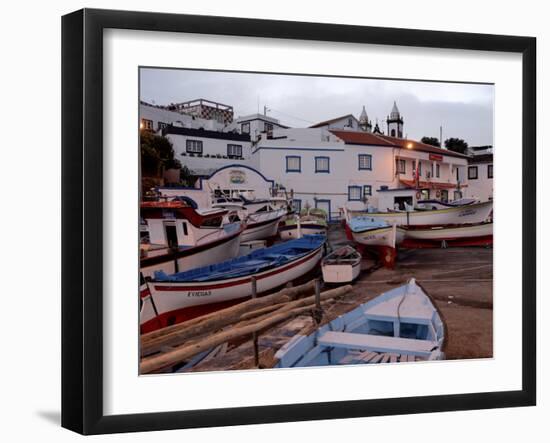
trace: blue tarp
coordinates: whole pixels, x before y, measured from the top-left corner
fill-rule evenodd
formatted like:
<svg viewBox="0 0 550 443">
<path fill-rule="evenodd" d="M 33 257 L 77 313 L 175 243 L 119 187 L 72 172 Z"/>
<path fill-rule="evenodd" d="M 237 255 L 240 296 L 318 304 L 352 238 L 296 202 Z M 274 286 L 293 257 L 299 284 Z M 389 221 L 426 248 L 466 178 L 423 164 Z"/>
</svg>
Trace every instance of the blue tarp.
<svg viewBox="0 0 550 443">
<path fill-rule="evenodd" d="M 390 225 L 383 220 L 379 220 L 372 217 L 364 216 L 355 216 L 357 217 L 352 217 L 349 223 L 350 229 L 354 232 L 361 232 L 366 230 L 387 227 Z"/>
<path fill-rule="evenodd" d="M 302 238 L 289 241 L 267 248 L 255 250 L 251 254 L 233 259 L 217 264 L 202 267 L 174 274 L 168 275 L 162 271 L 156 271 L 154 281 L 188 282 L 211 281 L 226 278 L 230 278 L 254 274 L 271 267 L 276 267 L 300 257 L 320 247 L 326 240 L 325 235 L 306 235 Z"/>
</svg>

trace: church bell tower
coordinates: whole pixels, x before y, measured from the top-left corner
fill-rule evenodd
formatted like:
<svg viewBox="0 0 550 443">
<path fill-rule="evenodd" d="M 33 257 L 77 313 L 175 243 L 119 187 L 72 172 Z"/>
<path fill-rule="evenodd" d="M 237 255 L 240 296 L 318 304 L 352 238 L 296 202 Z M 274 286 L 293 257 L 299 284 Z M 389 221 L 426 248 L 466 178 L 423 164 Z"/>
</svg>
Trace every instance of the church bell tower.
<svg viewBox="0 0 550 443">
<path fill-rule="evenodd" d="M 395 100 L 393 106 L 391 113 L 387 118 L 387 135 L 399 138 L 403 138 L 403 119 L 398 109 Z"/>
</svg>

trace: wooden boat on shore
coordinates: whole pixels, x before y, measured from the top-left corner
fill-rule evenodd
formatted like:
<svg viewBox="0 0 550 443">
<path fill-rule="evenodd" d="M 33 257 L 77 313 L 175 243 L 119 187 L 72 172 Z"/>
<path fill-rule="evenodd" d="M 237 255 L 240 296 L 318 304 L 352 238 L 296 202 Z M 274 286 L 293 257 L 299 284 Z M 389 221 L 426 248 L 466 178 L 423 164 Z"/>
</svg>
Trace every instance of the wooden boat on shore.
<svg viewBox="0 0 550 443">
<path fill-rule="evenodd" d="M 486 222 L 485 223 L 456 225 L 432 226 L 422 227 L 424 226 L 415 226 L 403 227 L 406 239 L 437 241 L 449 241 L 461 239 L 467 239 L 488 238 L 493 236 L 493 222 Z"/>
<path fill-rule="evenodd" d="M 245 221 L 246 227 L 241 237 L 241 242 L 246 242 L 256 240 L 268 239 L 277 235 L 279 224 L 283 217 L 287 215 L 287 208 L 277 208 L 271 205 L 270 201 L 266 200 L 255 201 L 251 200 L 247 200 L 242 197 L 238 198 L 217 198 L 212 205 L 215 208 L 225 209 L 233 212 L 237 214 L 232 217 L 232 221 Z"/>
<path fill-rule="evenodd" d="M 202 211 L 197 210 L 182 201 L 171 201 L 169 202 L 142 202 L 141 207 L 141 215 L 147 222 L 149 234 L 149 242 L 140 245 L 141 254 L 140 261 L 140 271 L 146 277 L 152 276 L 154 271 L 161 270 L 167 273 L 173 273 L 202 266 L 221 262 L 238 256 L 241 235 L 247 225 L 240 222 L 230 222 L 228 210 L 217 209 Z"/>
<path fill-rule="evenodd" d="M 432 210 L 449 208 L 456 207 L 465 206 L 477 203 L 479 203 L 479 200 L 472 198 L 463 198 L 451 201 L 446 201 L 435 199 L 419 200 L 416 205 L 414 209 L 417 210 Z"/>
<path fill-rule="evenodd" d="M 305 235 L 326 235 L 328 227 L 327 220 L 327 215 L 324 210 L 316 208 L 303 209 L 299 215 L 285 220 L 284 225 L 279 227 L 279 234 L 282 240 L 287 240 L 300 238 Z"/>
<path fill-rule="evenodd" d="M 153 280 L 146 282 L 151 295 L 143 300 L 140 316 L 141 332 L 147 332 L 174 323 L 176 319 L 183 321 L 196 306 L 223 303 L 252 296 L 252 277 L 256 282 L 257 294 L 263 293 L 283 285 L 308 273 L 318 264 L 322 256 L 326 237 L 322 236 L 307 236 L 299 239 L 279 244 L 272 247 L 254 251 L 250 254 L 220 263 L 169 275 L 164 272 L 156 272 Z"/>
<path fill-rule="evenodd" d="M 274 355 L 277 360 L 275 367 L 283 368 L 359 364 L 366 364 L 436 360 L 444 360 L 445 328 L 442 318 L 427 293 L 412 279 L 405 285 L 391 290 L 383 294 L 322 326 L 310 335 L 297 335 Z"/>
<path fill-rule="evenodd" d="M 366 246 L 382 246 L 394 248 L 402 242 L 405 236 L 403 230 L 395 225 L 391 225 L 384 221 L 368 216 L 354 216 L 345 218 L 352 238 L 357 243 Z"/>
<path fill-rule="evenodd" d="M 360 253 L 351 246 L 344 246 L 328 254 L 322 261 L 321 265 L 322 269 L 323 279 L 326 283 L 346 283 L 351 282 L 359 276 L 361 269 L 361 263 L 362 257 Z"/>
<path fill-rule="evenodd" d="M 352 210 L 346 209 L 350 217 L 363 215 L 379 220 L 384 221 L 391 225 L 395 224 L 399 226 L 424 225 L 422 226 L 433 225 L 439 226 L 444 225 L 469 224 L 482 223 L 489 219 L 493 208 L 493 201 L 478 203 L 474 203 L 466 205 L 433 210 L 409 211 L 381 212 L 369 212 Z"/>
</svg>

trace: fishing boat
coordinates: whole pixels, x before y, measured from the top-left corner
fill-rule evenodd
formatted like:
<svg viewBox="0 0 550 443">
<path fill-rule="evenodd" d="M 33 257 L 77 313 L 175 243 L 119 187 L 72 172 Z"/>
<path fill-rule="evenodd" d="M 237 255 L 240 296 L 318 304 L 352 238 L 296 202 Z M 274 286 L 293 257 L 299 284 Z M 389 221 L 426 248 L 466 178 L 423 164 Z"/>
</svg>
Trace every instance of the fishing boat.
<svg viewBox="0 0 550 443">
<path fill-rule="evenodd" d="M 347 209 L 350 216 L 367 215 L 375 219 L 384 221 L 391 225 L 395 223 L 397 226 L 432 225 L 446 225 L 482 223 L 489 219 L 492 213 L 493 205 L 492 201 L 478 203 L 474 203 L 466 205 L 433 210 L 423 210 L 383 212 L 370 212 L 358 211 Z"/>
<path fill-rule="evenodd" d="M 161 270 L 167 273 L 172 273 L 221 262 L 238 256 L 241 235 L 246 227 L 245 223 L 230 221 L 231 215 L 229 211 L 221 209 L 213 209 L 200 211 L 182 201 L 170 201 L 166 202 L 141 202 L 141 217 L 146 220 L 149 234 L 148 242 L 140 243 L 140 270 L 146 278 L 153 275 L 154 271 Z"/>
<path fill-rule="evenodd" d="M 359 364 L 368 364 L 398 362 L 406 362 L 444 359 L 445 327 L 439 312 L 429 296 L 412 278 L 406 285 L 391 290 L 383 294 L 322 326 L 310 335 L 297 335 L 275 354 L 277 361 L 275 367 L 283 368 Z"/>
<path fill-rule="evenodd" d="M 154 278 L 147 283 L 150 295 L 142 300 L 140 319 L 142 332 L 146 332 L 191 318 L 196 315 L 197 309 L 206 305 L 218 305 L 251 296 L 254 277 L 258 294 L 269 291 L 305 275 L 317 265 L 321 259 L 326 236 L 309 236 L 263 249 L 254 251 L 250 254 L 220 263 L 170 275 L 164 272 L 155 272 Z"/>
<path fill-rule="evenodd" d="M 326 283 L 346 283 L 351 282 L 359 276 L 361 269 L 361 263 L 362 257 L 360 253 L 351 246 L 344 246 L 337 249 L 325 257 L 322 261 L 321 265 L 322 269 L 323 279 Z"/>
<path fill-rule="evenodd" d="M 215 208 L 225 209 L 234 212 L 232 219 L 234 221 L 245 221 L 246 227 L 241 237 L 241 242 L 246 242 L 256 240 L 268 239 L 277 235 L 279 224 L 282 219 L 288 213 L 286 208 L 274 208 L 268 200 L 254 201 L 247 200 L 242 196 L 238 198 L 217 198 L 212 205 Z"/>
<path fill-rule="evenodd" d="M 382 246 L 394 248 L 401 243 L 405 237 L 404 231 L 396 226 L 395 224 L 391 225 L 385 221 L 368 216 L 354 216 L 348 217 L 346 214 L 346 222 L 352 239 L 357 243 L 367 246 Z"/>
<path fill-rule="evenodd" d="M 486 223 L 455 225 L 433 226 L 422 227 L 424 226 L 415 226 L 403 227 L 406 239 L 441 242 L 442 241 L 467 240 L 480 239 L 492 240 L 493 232 L 493 222 L 484 222 Z"/>
<path fill-rule="evenodd" d="M 285 220 L 284 224 L 279 227 L 279 234 L 282 240 L 287 240 L 299 238 L 304 235 L 326 235 L 328 227 L 327 220 L 327 215 L 324 210 L 317 208 L 308 208 L 301 211 L 299 216 L 295 216 Z"/>
<path fill-rule="evenodd" d="M 428 210 L 443 209 L 451 207 L 467 206 L 475 203 L 479 203 L 479 200 L 472 198 L 462 198 L 456 200 L 450 201 L 446 201 L 435 199 L 419 200 L 415 208 L 417 210 Z"/>
</svg>

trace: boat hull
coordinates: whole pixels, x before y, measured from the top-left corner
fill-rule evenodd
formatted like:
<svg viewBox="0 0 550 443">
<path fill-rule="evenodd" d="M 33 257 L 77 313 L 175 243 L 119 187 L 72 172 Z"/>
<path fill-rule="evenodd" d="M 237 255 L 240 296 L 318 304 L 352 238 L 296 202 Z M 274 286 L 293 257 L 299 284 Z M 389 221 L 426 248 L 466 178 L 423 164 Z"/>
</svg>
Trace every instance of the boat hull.
<svg viewBox="0 0 550 443">
<path fill-rule="evenodd" d="M 351 264 L 333 264 L 323 265 L 322 268 L 323 280 L 327 283 L 348 283 L 354 281 L 359 275 L 361 271 L 361 261 L 359 260 L 358 262 Z"/>
<path fill-rule="evenodd" d="M 351 231 L 352 238 L 356 243 L 367 246 L 385 246 L 393 248 L 402 243 L 405 237 L 405 233 L 402 229 L 391 226 L 371 229 L 361 232 L 355 232 Z"/>
<path fill-rule="evenodd" d="M 140 270 L 144 277 L 153 277 L 155 271 L 161 271 L 170 274 L 199 267 L 222 262 L 233 258 L 237 256 L 239 252 L 239 247 L 241 240 L 242 230 L 236 234 L 230 235 L 213 242 L 185 249 L 176 253 L 178 256 L 176 260 L 173 253 L 166 254 L 156 257 L 142 259 L 140 265 Z"/>
<path fill-rule="evenodd" d="M 327 231 L 327 227 L 325 225 L 317 224 L 302 224 L 300 229 L 301 233 L 301 236 L 308 235 L 326 235 Z M 279 228 L 279 235 L 281 239 L 286 240 L 290 240 L 300 238 L 298 231 L 297 225 L 287 225 Z"/>
<path fill-rule="evenodd" d="M 493 201 L 473 204 L 464 206 L 433 210 L 405 212 L 368 213 L 353 211 L 348 211 L 350 216 L 359 215 L 367 215 L 375 219 L 382 220 L 390 224 L 394 224 L 407 226 L 426 225 L 424 226 L 433 225 L 472 224 L 482 223 L 489 219 L 493 208 Z"/>
<path fill-rule="evenodd" d="M 276 236 L 277 234 L 279 223 L 282 217 L 283 216 L 261 222 L 248 225 L 244 231 L 241 237 L 241 242 L 247 242 L 249 241 L 267 239 Z"/>
<path fill-rule="evenodd" d="M 488 237 L 493 235 L 493 222 L 489 223 L 483 223 L 474 225 L 460 226 L 442 226 L 417 229 L 405 228 L 405 236 L 407 239 L 420 240 L 444 241 L 463 239 L 472 239 L 482 237 Z"/>
<path fill-rule="evenodd" d="M 252 296 L 252 275 L 214 281 L 202 282 L 148 282 L 150 297 L 143 304 L 141 312 L 145 313 L 156 312 L 161 320 L 153 318 L 140 317 L 142 332 L 152 330 L 171 323 L 170 314 L 177 312 L 179 316 L 187 309 L 191 309 L 200 305 L 207 305 L 227 302 Z M 263 293 L 279 287 L 308 273 L 318 264 L 322 257 L 324 243 L 317 248 L 283 265 L 255 274 L 257 293 Z"/>
</svg>

